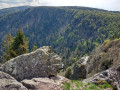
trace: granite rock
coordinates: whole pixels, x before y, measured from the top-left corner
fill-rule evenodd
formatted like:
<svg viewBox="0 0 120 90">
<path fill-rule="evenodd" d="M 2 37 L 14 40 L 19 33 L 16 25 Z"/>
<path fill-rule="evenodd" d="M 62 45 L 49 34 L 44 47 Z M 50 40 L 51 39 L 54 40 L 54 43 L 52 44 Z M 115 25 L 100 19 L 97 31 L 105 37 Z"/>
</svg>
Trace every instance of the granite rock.
<svg viewBox="0 0 120 90">
<path fill-rule="evenodd" d="M 44 46 L 40 48 L 33 52 L 26 54 L 21 55 L 8 61 L 5 63 L 0 67 L 0 71 L 2 71 L 6 73 L 7 73 L 12 76 L 19 81 L 26 79 L 29 79 L 41 77 L 46 77 L 55 76 L 57 75 L 57 71 L 60 67 L 61 69 L 62 63 L 62 59 L 57 54 L 53 53 L 51 47 L 47 46 Z"/>
<path fill-rule="evenodd" d="M 0 71 L 0 90 L 29 90 L 25 87 L 19 82 L 11 76 L 5 73 Z"/>
</svg>

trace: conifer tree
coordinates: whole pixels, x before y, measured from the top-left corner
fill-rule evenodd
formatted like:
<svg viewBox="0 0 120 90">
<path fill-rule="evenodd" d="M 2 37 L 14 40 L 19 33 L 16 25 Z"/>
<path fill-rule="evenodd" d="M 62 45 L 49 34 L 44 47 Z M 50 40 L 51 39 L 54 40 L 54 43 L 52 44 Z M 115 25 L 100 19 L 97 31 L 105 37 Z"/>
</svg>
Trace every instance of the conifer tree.
<svg viewBox="0 0 120 90">
<path fill-rule="evenodd" d="M 35 51 L 37 48 L 37 44 L 35 44 L 37 43 L 33 44 L 31 51 Z"/>
<path fill-rule="evenodd" d="M 28 43 L 27 39 L 24 34 L 20 26 L 19 29 L 17 32 L 12 45 L 12 57 L 16 57 L 17 56 L 28 52 L 29 50 L 28 49 L 28 45 L 29 41 Z"/>
<path fill-rule="evenodd" d="M 3 52 L 3 57 L 2 55 L 3 61 L 4 62 L 5 62 L 10 59 L 12 58 L 11 53 L 11 46 L 13 42 L 13 38 L 9 32 L 7 36 L 8 37 L 3 38 L 2 46 Z"/>
<path fill-rule="evenodd" d="M 17 32 L 15 37 L 12 37 L 10 33 L 7 35 L 8 36 L 4 38 L 2 42 L 2 44 L 3 56 L 0 58 L 4 59 L 2 61 L 3 63 L 9 60 L 10 60 L 10 59 L 22 54 L 28 53 L 29 49 L 28 50 L 28 45 L 29 41 L 28 43 L 27 39 L 24 34 L 20 26 Z"/>
</svg>

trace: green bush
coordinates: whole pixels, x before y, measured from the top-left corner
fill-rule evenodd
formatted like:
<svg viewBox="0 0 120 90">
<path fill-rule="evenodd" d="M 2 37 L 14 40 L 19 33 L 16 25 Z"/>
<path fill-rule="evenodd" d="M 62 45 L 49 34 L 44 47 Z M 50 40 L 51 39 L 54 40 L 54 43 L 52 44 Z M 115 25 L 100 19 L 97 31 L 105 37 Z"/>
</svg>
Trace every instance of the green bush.
<svg viewBox="0 0 120 90">
<path fill-rule="evenodd" d="M 66 79 L 67 78 L 71 78 L 70 77 L 72 73 L 70 68 L 68 69 L 67 70 L 65 74 Z"/>
<path fill-rule="evenodd" d="M 98 86 L 101 88 L 111 88 L 113 90 L 113 87 L 109 84 L 108 83 L 108 82 L 103 80 L 99 80 L 99 82 L 100 82 Z"/>
</svg>

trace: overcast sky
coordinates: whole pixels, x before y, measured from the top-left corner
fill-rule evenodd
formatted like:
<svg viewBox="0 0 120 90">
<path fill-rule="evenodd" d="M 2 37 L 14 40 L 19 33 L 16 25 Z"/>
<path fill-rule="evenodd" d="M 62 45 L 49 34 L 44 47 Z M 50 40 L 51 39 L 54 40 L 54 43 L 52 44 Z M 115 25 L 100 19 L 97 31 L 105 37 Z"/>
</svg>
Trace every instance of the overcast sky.
<svg viewBox="0 0 120 90">
<path fill-rule="evenodd" d="M 116 11 L 120 11 L 120 0 L 0 0 L 0 9 L 5 8 L 19 6 L 27 5 L 34 6 L 81 6 L 90 7 L 103 9 L 108 10 Z"/>
</svg>

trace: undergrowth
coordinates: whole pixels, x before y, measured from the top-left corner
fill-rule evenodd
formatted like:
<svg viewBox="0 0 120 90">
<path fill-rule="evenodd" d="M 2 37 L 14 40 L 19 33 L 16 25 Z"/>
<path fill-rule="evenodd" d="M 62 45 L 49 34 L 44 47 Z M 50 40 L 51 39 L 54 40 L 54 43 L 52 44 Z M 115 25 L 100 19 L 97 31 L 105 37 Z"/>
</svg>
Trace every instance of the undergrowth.
<svg viewBox="0 0 120 90">
<path fill-rule="evenodd" d="M 65 82 L 62 88 L 65 90 L 103 90 L 107 88 L 110 88 L 108 89 L 113 90 L 112 86 L 110 85 L 106 82 L 106 83 L 101 85 L 100 83 L 100 85 L 96 85 L 91 83 L 83 83 L 79 80 L 71 80 L 71 82 Z"/>
</svg>

